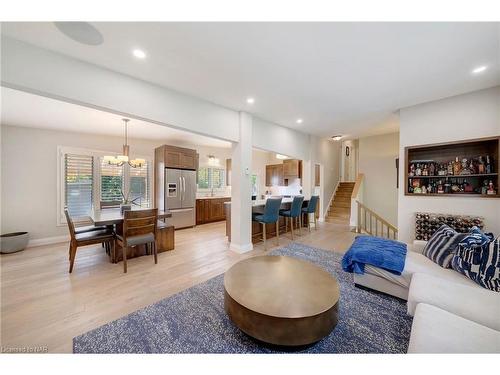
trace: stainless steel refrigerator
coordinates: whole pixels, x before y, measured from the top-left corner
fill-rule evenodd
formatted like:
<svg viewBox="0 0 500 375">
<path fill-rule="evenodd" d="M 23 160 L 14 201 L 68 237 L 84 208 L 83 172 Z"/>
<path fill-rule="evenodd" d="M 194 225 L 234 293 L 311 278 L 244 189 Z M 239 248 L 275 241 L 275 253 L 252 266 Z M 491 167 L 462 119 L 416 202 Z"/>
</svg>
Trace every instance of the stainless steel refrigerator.
<svg viewBox="0 0 500 375">
<path fill-rule="evenodd" d="M 188 170 L 165 168 L 165 192 L 164 196 L 165 202 L 165 209 L 169 209 L 173 216 L 167 219 L 168 223 L 173 225 L 175 229 L 195 226 L 196 188 L 197 190 L 196 179 L 196 170 Z"/>
</svg>

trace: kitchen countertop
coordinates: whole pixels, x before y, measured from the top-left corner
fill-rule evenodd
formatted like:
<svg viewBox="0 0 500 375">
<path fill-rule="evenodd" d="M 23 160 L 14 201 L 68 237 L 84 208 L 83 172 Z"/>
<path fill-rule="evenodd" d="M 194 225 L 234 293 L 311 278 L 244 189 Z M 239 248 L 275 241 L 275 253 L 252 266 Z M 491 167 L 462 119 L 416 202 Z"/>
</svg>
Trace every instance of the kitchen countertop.
<svg viewBox="0 0 500 375">
<path fill-rule="evenodd" d="M 252 201 L 252 206 L 255 207 L 261 206 L 265 206 L 266 200 L 268 199 L 258 199 L 260 200 L 256 200 Z M 283 198 L 282 200 L 282 204 L 291 203 L 293 200 L 293 198 Z M 304 202 L 306 202 L 310 199 L 304 199 Z M 226 202 L 223 204 L 229 204 L 232 202 Z"/>
<path fill-rule="evenodd" d="M 196 197 L 197 200 L 204 199 L 231 199 L 231 197 L 229 196 L 207 196 L 205 197 Z"/>
</svg>

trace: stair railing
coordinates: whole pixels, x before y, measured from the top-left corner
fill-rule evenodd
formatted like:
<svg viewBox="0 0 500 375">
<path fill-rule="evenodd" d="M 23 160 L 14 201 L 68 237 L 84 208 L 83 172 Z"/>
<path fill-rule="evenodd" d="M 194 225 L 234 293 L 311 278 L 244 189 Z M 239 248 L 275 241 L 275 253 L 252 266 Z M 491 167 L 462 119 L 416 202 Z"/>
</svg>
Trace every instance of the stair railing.
<svg viewBox="0 0 500 375">
<path fill-rule="evenodd" d="M 398 229 L 394 226 L 385 220 L 376 213 L 368 208 L 363 204 L 357 200 L 357 217 L 356 230 L 358 234 L 364 232 L 370 235 L 388 238 L 391 239 L 397 239 L 398 235 Z"/>
<path fill-rule="evenodd" d="M 351 196 L 350 224 L 351 229 L 356 228 L 357 218 L 357 202 L 363 202 L 364 180 L 364 174 L 360 172 L 357 176 L 353 189 Z"/>
</svg>

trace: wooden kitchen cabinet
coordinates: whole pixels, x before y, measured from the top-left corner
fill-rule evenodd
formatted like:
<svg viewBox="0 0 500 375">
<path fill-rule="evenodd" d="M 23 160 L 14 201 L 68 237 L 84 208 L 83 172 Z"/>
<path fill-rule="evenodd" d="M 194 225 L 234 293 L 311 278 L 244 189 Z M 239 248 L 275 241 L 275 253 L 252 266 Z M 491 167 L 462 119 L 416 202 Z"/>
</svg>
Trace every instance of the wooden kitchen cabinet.
<svg viewBox="0 0 500 375">
<path fill-rule="evenodd" d="M 285 177 L 298 177 L 299 175 L 299 160 L 295 159 L 287 159 L 283 161 L 283 173 Z"/>
<path fill-rule="evenodd" d="M 266 168 L 266 186 L 276 186 L 276 185 L 280 186 L 284 185 L 284 175 L 283 164 L 276 164 L 272 165 L 267 165 Z"/>
<path fill-rule="evenodd" d="M 302 162 L 301 160 L 293 159 L 287 159 L 283 161 L 283 175 L 284 185 L 287 186 L 291 183 L 296 179 L 298 178 L 302 178 Z"/>
<path fill-rule="evenodd" d="M 232 198 L 227 197 L 223 198 L 202 198 L 196 200 L 196 225 L 212 222 L 220 221 L 225 220 L 224 202 L 229 202 Z"/>
<path fill-rule="evenodd" d="M 165 167 L 171 168 L 188 169 L 196 170 L 198 167 L 198 155 L 195 150 L 191 149 L 182 148 L 174 146 L 165 145 L 161 148 L 164 148 L 164 153 Z"/>
</svg>

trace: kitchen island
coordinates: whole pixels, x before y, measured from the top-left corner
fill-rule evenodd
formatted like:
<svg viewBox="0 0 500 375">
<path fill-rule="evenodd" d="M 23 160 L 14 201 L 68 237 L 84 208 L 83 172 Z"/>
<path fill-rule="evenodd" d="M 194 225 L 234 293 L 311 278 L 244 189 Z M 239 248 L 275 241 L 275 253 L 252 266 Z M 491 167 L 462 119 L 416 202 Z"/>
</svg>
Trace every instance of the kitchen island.
<svg viewBox="0 0 500 375">
<path fill-rule="evenodd" d="M 231 243 L 231 202 L 224 202 L 224 208 L 226 220 L 226 235 Z M 254 243 L 260 241 L 263 236 L 263 225 L 257 222 L 252 221 L 252 242 Z M 262 214 L 264 210 L 266 199 L 252 201 L 252 213 L 257 213 Z M 266 235 L 267 239 L 276 236 L 276 224 L 266 224 Z M 288 232 L 292 230 L 289 224 L 285 231 L 285 218 L 280 216 L 279 221 L 279 232 L 280 234 Z M 283 198 L 280 209 L 290 209 L 293 198 Z M 307 227 L 309 218 L 305 215 L 303 215 L 303 227 Z M 303 200 L 303 207 L 307 207 L 309 200 Z M 296 224 L 293 229 L 298 229 Z"/>
</svg>

